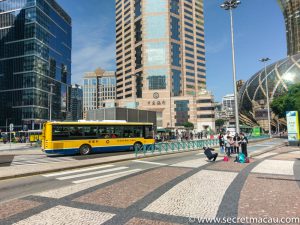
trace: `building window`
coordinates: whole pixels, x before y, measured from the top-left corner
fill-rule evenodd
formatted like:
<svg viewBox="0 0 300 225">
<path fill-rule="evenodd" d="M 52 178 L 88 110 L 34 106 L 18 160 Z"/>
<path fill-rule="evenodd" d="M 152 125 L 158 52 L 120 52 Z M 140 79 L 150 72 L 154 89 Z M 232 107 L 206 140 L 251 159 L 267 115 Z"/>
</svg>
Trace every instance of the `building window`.
<svg viewBox="0 0 300 225">
<path fill-rule="evenodd" d="M 175 105 L 176 105 L 175 109 L 176 115 L 176 121 L 175 126 L 183 126 L 184 124 L 184 123 L 188 122 L 189 118 L 188 111 L 189 113 L 189 106 L 188 108 L 189 101 L 187 100 L 178 100 L 180 101 L 175 101 Z"/>
<path fill-rule="evenodd" d="M 149 83 L 149 90 L 157 90 L 166 89 L 166 76 L 150 76 L 148 77 Z"/>
<path fill-rule="evenodd" d="M 181 66 L 180 59 L 180 45 L 178 44 L 172 43 L 172 64 L 173 66 L 177 66 L 179 67 Z"/>
<path fill-rule="evenodd" d="M 146 14 L 147 13 L 164 12 L 167 12 L 167 0 L 146 0 L 145 7 Z"/>
<path fill-rule="evenodd" d="M 172 34 L 171 38 L 175 40 L 180 41 L 180 30 L 179 19 L 175 17 L 172 16 L 171 19 L 171 36 Z"/>
<path fill-rule="evenodd" d="M 146 46 L 147 62 L 147 66 L 153 66 L 162 65 L 166 65 L 167 63 L 166 54 L 167 56 L 167 46 L 166 42 L 159 42 L 157 43 L 147 43 Z"/>
<path fill-rule="evenodd" d="M 167 33 L 167 28 L 166 24 L 167 20 L 167 16 L 165 15 L 159 15 L 157 16 L 147 16 L 146 19 L 146 32 L 145 32 L 147 40 L 148 39 L 156 39 L 165 38 Z"/>
<path fill-rule="evenodd" d="M 173 92 L 173 96 L 179 96 L 181 92 L 181 71 L 176 70 L 172 70 L 172 78 L 173 82 L 172 83 L 173 87 L 172 92 Z"/>
<path fill-rule="evenodd" d="M 171 3 L 170 11 L 175 14 L 178 15 L 179 15 L 179 0 L 171 0 L 170 5 Z"/>
</svg>

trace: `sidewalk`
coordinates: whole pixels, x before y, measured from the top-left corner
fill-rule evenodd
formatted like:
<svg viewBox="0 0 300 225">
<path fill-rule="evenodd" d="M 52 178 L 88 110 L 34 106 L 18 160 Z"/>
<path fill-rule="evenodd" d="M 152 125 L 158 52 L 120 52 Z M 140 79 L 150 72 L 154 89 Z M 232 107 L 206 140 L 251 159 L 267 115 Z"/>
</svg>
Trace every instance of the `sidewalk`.
<svg viewBox="0 0 300 225">
<path fill-rule="evenodd" d="M 12 144 L 8 143 L 6 144 L 0 143 L 0 154 L 2 154 L 2 152 L 11 151 L 20 151 L 28 149 L 36 149 L 40 147 L 37 147 L 35 143 L 10 143 Z"/>
<path fill-rule="evenodd" d="M 4 180 L 13 178 L 29 176 L 52 172 L 62 171 L 62 170 L 79 168 L 98 165 L 110 163 L 113 163 L 136 159 L 135 155 L 134 154 L 120 155 L 110 156 L 102 158 L 98 158 L 82 160 L 74 161 L 69 161 L 53 163 L 28 165 L 16 166 L 1 168 L 0 171 L 0 180 Z M 282 144 L 278 144 L 278 145 L 267 147 L 259 151 L 259 155 L 264 153 L 278 148 Z M 155 154 L 156 155 L 151 155 L 142 158 L 156 157 L 160 156 Z M 180 154 L 189 153 L 186 151 L 182 152 L 172 153 L 173 154 Z M 254 150 L 251 154 L 252 157 L 255 151 Z M 169 155 L 167 154 L 160 154 L 163 155 Z M 200 150 L 193 150 L 198 151 Z"/>
</svg>

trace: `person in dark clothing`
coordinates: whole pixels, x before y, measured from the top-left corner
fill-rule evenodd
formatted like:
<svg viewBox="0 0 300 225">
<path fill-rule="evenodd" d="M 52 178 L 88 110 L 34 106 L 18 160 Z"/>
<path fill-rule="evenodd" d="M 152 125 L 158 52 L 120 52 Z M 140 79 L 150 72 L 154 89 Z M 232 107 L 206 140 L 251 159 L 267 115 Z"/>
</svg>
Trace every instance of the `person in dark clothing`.
<svg viewBox="0 0 300 225">
<path fill-rule="evenodd" d="M 212 160 L 212 158 L 214 162 L 215 161 L 218 155 L 218 153 L 213 153 L 211 152 L 215 150 L 214 149 L 206 147 L 203 147 L 204 153 L 209 160 Z"/>
<path fill-rule="evenodd" d="M 223 134 L 220 133 L 218 138 L 219 140 L 220 151 L 222 154 L 225 150 L 225 143 L 224 139 Z"/>
<path fill-rule="evenodd" d="M 246 136 L 242 133 L 240 135 L 241 147 L 242 153 L 247 157 L 248 157 L 247 148 L 248 140 Z"/>
<path fill-rule="evenodd" d="M 234 144 L 234 148 L 233 153 L 235 154 L 239 154 L 239 148 L 241 139 L 239 135 L 238 134 L 237 132 L 233 138 Z"/>
</svg>

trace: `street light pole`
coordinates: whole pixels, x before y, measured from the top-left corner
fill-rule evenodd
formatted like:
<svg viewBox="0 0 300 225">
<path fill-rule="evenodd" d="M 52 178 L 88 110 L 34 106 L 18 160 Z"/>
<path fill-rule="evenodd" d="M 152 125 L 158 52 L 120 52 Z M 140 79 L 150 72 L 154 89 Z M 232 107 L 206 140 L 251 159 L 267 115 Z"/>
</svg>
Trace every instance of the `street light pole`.
<svg viewBox="0 0 300 225">
<path fill-rule="evenodd" d="M 55 86 L 52 82 L 50 85 L 49 83 L 50 89 L 50 94 L 49 109 L 49 120 L 52 121 L 52 102 L 53 90 L 53 86 Z"/>
<path fill-rule="evenodd" d="M 238 101 L 237 93 L 236 78 L 236 68 L 235 57 L 234 38 L 233 17 L 233 15 L 232 10 L 236 8 L 242 2 L 235 0 L 228 0 L 230 1 L 225 1 L 220 7 L 226 10 L 229 10 L 230 14 L 231 35 L 231 40 L 232 54 L 232 58 L 233 76 L 234 90 L 235 108 L 235 114 L 236 132 L 239 133 L 240 131 L 239 120 Z"/>
<path fill-rule="evenodd" d="M 137 79 L 138 75 L 136 74 L 131 75 L 134 77 L 135 77 L 135 83 L 134 81 L 135 85 L 135 92 L 133 96 L 134 96 L 134 109 L 137 109 Z"/>
<path fill-rule="evenodd" d="M 260 61 L 264 63 L 265 81 L 266 79 L 266 92 L 267 104 L 268 118 L 268 122 L 269 136 L 272 137 L 271 126 L 271 122 L 270 107 L 269 96 L 268 81 L 267 77 L 266 62 L 270 60 L 270 58 L 263 58 L 258 61 Z"/>
</svg>

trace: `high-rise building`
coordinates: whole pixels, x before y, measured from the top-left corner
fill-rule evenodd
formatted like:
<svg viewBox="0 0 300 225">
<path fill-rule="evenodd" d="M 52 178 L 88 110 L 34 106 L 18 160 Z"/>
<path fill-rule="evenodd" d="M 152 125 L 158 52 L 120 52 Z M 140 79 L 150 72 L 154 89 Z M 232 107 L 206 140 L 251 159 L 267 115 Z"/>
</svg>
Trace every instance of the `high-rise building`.
<svg viewBox="0 0 300 225">
<path fill-rule="evenodd" d="M 117 69 L 116 73 L 117 81 L 117 98 L 120 106 L 150 110 L 155 110 L 161 114 L 163 128 L 169 126 L 169 127 L 180 126 L 189 121 L 196 125 L 198 116 L 196 103 L 200 93 L 206 86 L 205 54 L 204 35 L 203 0 L 127 0 L 129 1 L 116 0 L 116 51 Z"/>
<path fill-rule="evenodd" d="M 72 119 L 70 120 L 75 121 L 79 120 L 83 118 L 83 112 L 82 114 L 83 106 L 83 91 L 81 86 L 77 84 L 73 84 L 75 85 L 72 85 L 71 94 L 71 99 L 70 110 L 71 118 L 68 119 Z"/>
<path fill-rule="evenodd" d="M 300 0 L 278 0 L 284 16 L 286 28 L 286 33 L 288 52 L 288 56 L 291 56 L 300 53 L 300 25 L 299 27 L 300 21 Z"/>
<path fill-rule="evenodd" d="M 105 71 L 99 68 L 94 72 L 89 72 L 85 73 L 83 80 L 84 84 L 83 85 L 83 117 L 86 118 L 86 111 L 91 110 L 108 107 L 115 106 L 116 92 L 116 79 L 114 71 Z"/>
<path fill-rule="evenodd" d="M 235 108 L 235 101 L 234 94 L 229 94 L 225 95 L 222 99 L 222 110 L 226 111 L 229 116 L 234 116 Z"/>
<path fill-rule="evenodd" d="M 71 73 L 71 34 L 72 28 L 70 16 L 53 0 L 2 0 L 0 3 L 0 103 L 1 107 L 0 120 L 0 129 L 3 129 L 7 123 L 13 123 L 17 129 L 21 129 L 26 125 L 31 129 L 40 128 L 42 122 L 49 119 L 50 115 L 50 111 L 52 111 L 52 119 L 58 120 L 62 120 L 66 119 L 69 103 L 70 95 Z"/>
</svg>

